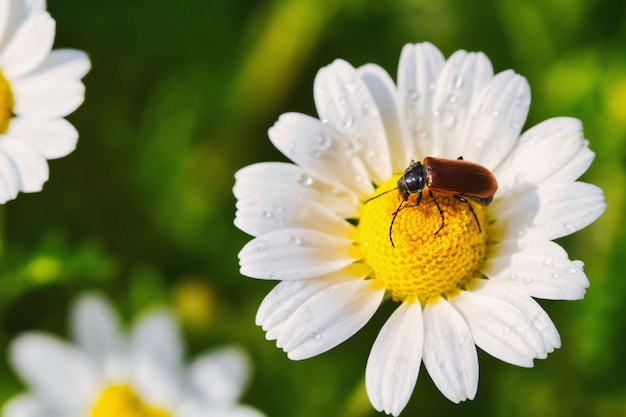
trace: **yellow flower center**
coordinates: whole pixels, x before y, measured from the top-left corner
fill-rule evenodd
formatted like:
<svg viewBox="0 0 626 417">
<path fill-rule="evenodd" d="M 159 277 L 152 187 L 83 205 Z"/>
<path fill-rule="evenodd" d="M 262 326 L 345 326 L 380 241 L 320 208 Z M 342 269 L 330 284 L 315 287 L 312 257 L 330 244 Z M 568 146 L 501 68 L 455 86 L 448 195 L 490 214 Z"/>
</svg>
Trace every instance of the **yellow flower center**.
<svg viewBox="0 0 626 417">
<path fill-rule="evenodd" d="M 412 195 L 397 214 L 391 230 L 394 248 L 390 240 L 390 230 L 393 214 L 398 208 L 402 200 L 398 192 L 393 191 L 371 200 L 362 206 L 361 217 L 358 225 L 360 245 L 364 260 L 373 270 L 372 278 L 391 295 L 394 301 L 413 302 L 418 301 L 423 305 L 441 296 L 450 297 L 456 294 L 470 279 L 481 276 L 479 269 L 487 251 L 487 223 L 483 205 L 473 201 L 470 202 L 481 226 L 481 233 L 468 205 L 448 194 L 433 192 L 445 219 L 445 226 L 435 235 L 443 220 L 426 187 L 419 205 L 414 205 L 416 196 Z M 400 175 L 396 175 L 378 187 L 376 195 L 395 188 Z"/>
<path fill-rule="evenodd" d="M 8 129 L 10 121 L 13 116 L 14 100 L 13 94 L 8 81 L 4 77 L 0 70 L 0 134 L 5 133 Z"/>
<path fill-rule="evenodd" d="M 104 389 L 94 405 L 91 411 L 90 417 L 170 417 L 169 413 L 161 409 L 156 408 L 144 403 L 132 388 L 126 385 L 111 385 Z"/>
</svg>

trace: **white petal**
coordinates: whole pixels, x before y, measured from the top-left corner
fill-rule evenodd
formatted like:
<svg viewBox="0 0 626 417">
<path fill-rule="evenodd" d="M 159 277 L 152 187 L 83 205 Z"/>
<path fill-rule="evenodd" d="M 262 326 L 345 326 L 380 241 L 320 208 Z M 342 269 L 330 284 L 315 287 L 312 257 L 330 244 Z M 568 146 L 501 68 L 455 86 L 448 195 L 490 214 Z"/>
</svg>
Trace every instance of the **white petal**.
<svg viewBox="0 0 626 417">
<path fill-rule="evenodd" d="M 581 146 L 575 154 L 555 172 L 549 177 L 542 181 L 541 185 L 545 186 L 559 183 L 572 182 L 577 179 L 587 171 L 595 157 L 595 153 L 589 149 L 587 140 L 585 140 L 583 146 Z"/>
<path fill-rule="evenodd" d="M 24 192 L 36 192 L 41 191 L 43 185 L 47 180 L 49 176 L 49 172 L 48 165 L 44 157 L 27 145 L 9 137 L 4 137 L 0 145 L 0 152 L 4 153 L 11 161 L 18 175 L 20 190 Z"/>
<path fill-rule="evenodd" d="M 179 368 L 182 362 L 182 345 L 177 324 L 171 314 L 165 310 L 158 310 L 149 313 L 142 317 L 135 325 L 131 337 L 131 353 L 134 358 L 144 358 L 151 362 L 168 371 L 176 372 Z"/>
<path fill-rule="evenodd" d="M 358 280 L 366 277 L 370 273 L 362 264 L 353 264 L 343 269 L 314 279 L 302 280 L 284 281 L 275 286 L 267 295 L 262 302 L 258 310 L 256 317 L 256 324 L 260 326 L 267 332 L 266 337 L 269 340 L 276 340 L 281 331 L 282 326 L 305 301 L 322 290 L 333 285 L 351 280 Z"/>
<path fill-rule="evenodd" d="M 532 367 L 534 358 L 544 358 L 546 354 L 540 334 L 523 312 L 515 306 L 498 298 L 465 291 L 451 299 L 451 304 L 458 309 L 468 324 L 476 345 L 491 355 L 503 361 L 519 366 Z"/>
<path fill-rule="evenodd" d="M 342 60 L 335 60 L 333 63 L 319 70 L 314 81 L 314 98 L 319 117 L 348 142 L 361 157 L 368 169 L 369 175 L 376 184 L 387 180 L 391 175 L 391 164 L 387 141 L 383 140 L 385 136 L 385 132 L 378 107 L 369 90 L 354 68 L 348 63 Z"/>
<path fill-rule="evenodd" d="M 542 339 L 544 350 L 548 353 L 553 352 L 555 348 L 559 348 L 561 344 L 560 336 L 554 324 L 546 312 L 542 309 L 540 305 L 530 297 L 508 290 L 505 285 L 493 280 L 475 279 L 470 285 L 473 292 L 488 295 L 499 298 L 519 308 L 531 321 L 534 327 L 539 333 Z"/>
<path fill-rule="evenodd" d="M 41 63 L 50 52 L 54 40 L 55 32 L 55 22 L 48 13 L 42 13 L 27 20 L 19 27 L 14 35 L 0 54 L 0 66 L 5 77 L 9 79 L 13 79 L 31 71 Z"/>
<path fill-rule="evenodd" d="M 305 169 L 311 175 L 343 190 L 361 197 L 365 197 L 373 194 L 373 187 L 367 170 L 363 163 L 355 152 L 353 144 L 348 143 L 344 137 L 333 131 L 319 120 L 308 116 L 296 113 L 288 113 L 282 115 L 272 128 L 268 132 L 271 141 L 279 150 L 291 160 Z"/>
<path fill-rule="evenodd" d="M 533 127 L 520 136 L 517 142 L 509 155 L 494 171 L 499 183 L 498 195 L 500 196 L 518 191 L 531 185 L 537 185 L 549 178 L 560 169 L 569 164 L 571 159 L 575 157 L 583 147 L 588 150 L 587 143 L 584 139 L 582 131 L 582 125 L 579 120 L 573 118 L 561 117 L 547 120 Z M 576 163 L 571 169 L 577 172 Z M 575 181 L 576 177 L 565 182 Z"/>
<path fill-rule="evenodd" d="M 73 337 L 82 348 L 100 362 L 103 363 L 107 357 L 118 352 L 121 347 L 121 336 L 117 314 L 109 303 L 101 296 L 94 294 L 86 294 L 79 298 L 73 308 L 71 315 L 71 328 Z"/>
<path fill-rule="evenodd" d="M 569 260 L 566 252 L 556 243 L 544 240 L 523 241 L 522 245 L 517 239 L 511 239 L 491 246 L 482 272 L 491 279 L 499 282 L 517 292 L 544 299 L 580 299 L 584 297 L 585 289 L 589 286 L 589 282 L 582 269 L 577 263 Z"/>
<path fill-rule="evenodd" d="M 257 236 L 282 229 L 307 228 L 318 230 L 339 237 L 346 237 L 351 235 L 355 228 L 344 219 L 324 206 L 313 200 L 298 196 L 291 196 L 282 191 L 274 191 L 252 194 L 248 194 L 244 197 L 240 198 L 236 205 L 237 210 L 234 224 L 243 231 L 253 236 Z"/>
<path fill-rule="evenodd" d="M 397 98 L 396 88 L 393 81 L 387 72 L 379 66 L 372 64 L 368 64 L 358 68 L 358 74 L 369 90 L 381 116 L 387 140 L 391 162 L 391 168 L 393 172 L 402 172 L 406 167 L 409 161 L 415 157 L 407 152 L 401 124 Z"/>
<path fill-rule="evenodd" d="M 54 119 L 40 120 L 29 118 L 25 119 L 20 117 L 14 117 L 11 122 L 9 133 L 25 143 L 47 159 L 53 159 L 65 156 L 75 149 L 78 138 L 78 133 L 71 123 L 64 119 Z"/>
<path fill-rule="evenodd" d="M 95 364 L 80 350 L 55 338 L 40 333 L 29 333 L 19 337 L 12 342 L 9 353 L 10 360 L 19 375 L 42 398 L 52 404 L 57 404 L 71 410 L 80 409 L 89 405 L 98 387 L 100 376 Z"/>
<path fill-rule="evenodd" d="M 82 415 L 79 412 L 73 413 L 68 410 L 64 410 L 47 403 L 40 398 L 38 398 L 33 395 L 26 394 L 17 396 L 10 399 L 3 405 L 2 414 L 5 417 L 79 417 Z"/>
<path fill-rule="evenodd" d="M 12 84 L 15 100 L 14 112 L 19 116 L 23 116 L 41 118 L 46 118 L 63 117 L 74 111 L 83 101 L 85 88 L 81 81 L 67 78 L 58 78 L 38 77 L 31 79 L 27 77 L 17 81 Z"/>
<path fill-rule="evenodd" d="M 557 183 L 543 186 L 536 190 L 531 190 L 494 200 L 490 209 L 492 213 L 496 213 L 497 220 L 493 238 L 497 242 L 511 236 L 522 236 L 526 239 L 543 240 L 553 240 L 573 233 L 587 226 L 597 219 L 604 211 L 606 207 L 602 190 L 594 185 L 578 182 L 571 183 Z"/>
<path fill-rule="evenodd" d="M 190 366 L 190 377 L 196 389 L 201 392 L 205 401 L 216 406 L 229 406 L 236 403 L 240 397 L 249 380 L 251 366 L 249 357 L 242 349 L 234 347 L 229 347 L 214 350 L 198 358 Z"/>
<path fill-rule="evenodd" d="M 254 239 L 244 246 L 239 253 L 240 265 L 240 272 L 244 275 L 255 278 L 280 280 L 303 279 L 319 276 L 341 269 L 355 261 L 350 255 L 350 249 L 353 242 L 349 239 L 339 238 L 316 230 L 298 229 L 287 229 L 268 233 Z"/>
<path fill-rule="evenodd" d="M 86 53 L 82 51 L 73 49 L 55 49 L 47 56 L 41 64 L 34 71 L 27 75 L 28 79 L 47 78 L 47 79 L 60 78 L 75 79 L 77 80 L 83 78 L 91 68 L 91 63 Z"/>
<path fill-rule="evenodd" d="M 1 144 L 0 145 L 0 204 L 4 204 L 6 201 L 14 199 L 17 195 L 19 191 L 20 185 L 19 175 L 15 165 L 7 153 L 3 152 Z M 7 138 L 3 136 L 2 141 L 6 140 Z"/>
<path fill-rule="evenodd" d="M 233 191 L 236 198 L 241 199 L 250 194 L 259 194 L 277 192 L 282 192 L 291 198 L 301 197 L 309 200 L 316 201 L 344 218 L 354 218 L 358 216 L 359 199 L 350 193 L 342 192 L 323 182 L 309 175 L 302 167 L 289 163 L 267 162 L 254 164 L 241 169 L 235 174 L 236 181 Z"/>
<path fill-rule="evenodd" d="M 464 154 L 464 149 L 468 119 L 471 104 L 476 101 L 479 94 L 493 77 L 493 70 L 489 59 L 482 53 L 471 53 L 461 50 L 454 53 L 446 62 L 437 81 L 433 101 L 433 132 L 436 142 L 433 151 L 433 156 L 437 156 L 454 159 L 460 156 L 470 157 Z"/>
<path fill-rule="evenodd" d="M 6 36 L 9 35 L 7 26 L 10 21 L 11 1 L 13 0 L 0 0 L 0 49 L 1 51 Z"/>
<path fill-rule="evenodd" d="M 464 154 L 465 159 L 478 163 L 492 170 L 506 157 L 517 139 L 525 122 L 528 111 L 530 99 L 530 88 L 525 78 L 509 70 L 497 74 L 473 101 L 468 121 Z"/>
<path fill-rule="evenodd" d="M 331 349 L 351 337 L 367 323 L 373 315 L 382 301 L 384 290 L 376 289 L 371 280 L 355 280 L 331 286 L 320 291 L 304 302 L 291 316 L 283 326 L 282 331 L 277 340 L 277 345 L 287 352 L 289 358 L 293 360 L 301 360 L 315 356 Z"/>
<path fill-rule="evenodd" d="M 422 159 L 417 156 L 429 156 L 434 155 L 436 143 L 433 137 L 432 102 L 437 79 L 445 61 L 444 57 L 436 47 L 429 43 L 420 43 L 418 44 L 408 44 L 403 47 L 400 58 L 398 70 L 398 100 L 400 104 L 400 117 L 404 120 L 407 141 L 405 144 L 409 159 L 403 162 L 407 166 L 410 159 Z"/>
<path fill-rule="evenodd" d="M 424 327 L 421 307 L 419 303 L 408 304 L 403 302 L 394 312 L 384 325 L 376 339 L 369 356 L 366 369 L 366 389 L 371 402 L 375 409 L 395 416 L 399 415 L 409 401 L 417 380 L 421 363 L 424 338 Z"/>
<path fill-rule="evenodd" d="M 479 371 L 478 358 L 474 342 L 468 326 L 463 318 L 445 299 L 441 298 L 437 303 L 427 305 L 424 309 L 424 365 L 439 390 L 451 401 L 458 403 L 467 399 L 473 399 L 477 391 Z"/>
</svg>

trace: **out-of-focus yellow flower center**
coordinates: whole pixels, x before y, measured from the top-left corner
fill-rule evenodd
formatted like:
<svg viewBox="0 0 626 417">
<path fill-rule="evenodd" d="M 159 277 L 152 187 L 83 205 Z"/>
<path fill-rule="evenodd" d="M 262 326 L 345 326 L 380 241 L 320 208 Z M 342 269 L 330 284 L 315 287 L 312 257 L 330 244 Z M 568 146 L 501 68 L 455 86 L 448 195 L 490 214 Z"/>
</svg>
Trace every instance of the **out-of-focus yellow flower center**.
<svg viewBox="0 0 626 417">
<path fill-rule="evenodd" d="M 364 260 L 373 270 L 372 278 L 397 301 L 410 302 L 419 301 L 422 305 L 435 301 L 439 296 L 450 297 L 458 293 L 465 283 L 476 277 L 480 277 L 479 268 L 485 256 L 487 247 L 487 224 L 483 205 L 471 202 L 481 227 L 481 233 L 467 204 L 456 199 L 451 195 L 433 192 L 443 212 L 445 223 L 444 227 L 435 235 L 441 224 L 441 216 L 425 188 L 420 205 L 414 206 L 416 196 L 411 196 L 406 207 L 399 211 L 392 228 L 393 247 L 390 240 L 390 227 L 393 215 L 402 200 L 398 193 L 393 191 L 369 201 L 363 205 L 358 228 L 360 245 Z M 395 176 L 378 187 L 376 194 L 395 188 L 399 176 Z"/>
<path fill-rule="evenodd" d="M 0 134 L 5 133 L 8 129 L 10 121 L 13 116 L 14 100 L 13 94 L 8 81 L 4 77 L 0 70 Z"/>
<path fill-rule="evenodd" d="M 94 405 L 91 411 L 90 417 L 171 417 L 169 413 L 161 409 L 156 408 L 144 403 L 132 388 L 126 385 L 111 385 L 104 389 Z"/>
</svg>

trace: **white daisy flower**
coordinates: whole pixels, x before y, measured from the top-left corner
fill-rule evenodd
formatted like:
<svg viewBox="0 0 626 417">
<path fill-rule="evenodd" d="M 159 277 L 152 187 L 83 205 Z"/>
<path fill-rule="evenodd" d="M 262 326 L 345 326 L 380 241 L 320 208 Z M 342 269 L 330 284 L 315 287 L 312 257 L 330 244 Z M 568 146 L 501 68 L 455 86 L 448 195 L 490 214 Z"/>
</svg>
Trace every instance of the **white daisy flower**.
<svg viewBox="0 0 626 417">
<path fill-rule="evenodd" d="M 78 300 L 71 317 L 71 327 L 76 344 L 70 344 L 49 335 L 34 332 L 18 337 L 10 346 L 9 359 L 19 375 L 30 388 L 28 393 L 19 395 L 9 400 L 3 411 L 4 417 L 42 417 L 46 416 L 81 417 L 212 417 L 263 417 L 262 413 L 252 408 L 237 403 L 248 380 L 250 363 L 243 351 L 234 347 L 218 349 L 200 357 L 187 366 L 183 362 L 183 350 L 175 321 L 166 310 L 155 311 L 140 318 L 129 337 L 124 337 L 114 311 L 106 301 L 96 295 L 85 295 Z"/>
<path fill-rule="evenodd" d="M 80 80 L 90 70 L 90 62 L 85 52 L 69 49 L 51 50 L 55 35 L 55 22 L 47 12 L 45 0 L 0 0 L 0 203 L 14 199 L 19 192 L 36 192 L 41 190 L 49 175 L 47 160 L 63 157 L 75 149 L 78 136 L 76 129 L 63 118 L 72 112 L 84 101 L 84 86 Z"/>
<path fill-rule="evenodd" d="M 478 381 L 477 347 L 506 362 L 527 368 L 560 346 L 560 336 L 547 314 L 533 298 L 572 300 L 582 298 L 589 284 L 581 261 L 570 261 L 566 252 L 552 240 L 570 234 L 592 223 L 605 209 L 603 193 L 597 186 L 575 181 L 594 160 L 578 119 L 554 117 L 522 133 L 530 102 L 530 91 L 526 79 L 510 70 L 495 74 L 485 54 L 457 51 L 447 61 L 433 44 L 405 45 L 400 58 L 397 87 L 385 71 L 372 63 L 356 69 L 340 59 L 317 72 L 313 94 L 320 119 L 297 113 L 284 114 L 268 132 L 272 143 L 294 163 L 258 163 L 236 173 L 237 227 L 255 237 L 239 253 L 241 273 L 254 278 L 282 281 L 264 298 L 255 320 L 294 361 L 315 356 L 340 344 L 364 326 L 386 298 L 400 303 L 374 342 L 366 367 L 366 389 L 375 409 L 397 416 L 409 401 L 422 362 L 441 393 L 455 403 L 475 397 Z M 409 161 L 424 161 L 425 171 L 404 170 L 422 166 Z M 417 201 L 419 180 L 427 197 Z"/>
</svg>

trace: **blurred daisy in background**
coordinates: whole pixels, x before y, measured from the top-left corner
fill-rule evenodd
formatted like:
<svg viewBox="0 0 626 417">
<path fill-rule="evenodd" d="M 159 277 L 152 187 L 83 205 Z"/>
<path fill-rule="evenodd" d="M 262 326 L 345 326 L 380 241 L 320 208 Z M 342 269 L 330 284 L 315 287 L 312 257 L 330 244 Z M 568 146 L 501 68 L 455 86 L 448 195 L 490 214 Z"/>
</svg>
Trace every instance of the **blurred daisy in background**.
<svg viewBox="0 0 626 417">
<path fill-rule="evenodd" d="M 0 0 L 0 203 L 14 199 L 19 192 L 36 192 L 41 190 L 49 175 L 47 160 L 63 157 L 75 149 L 78 136 L 76 129 L 63 118 L 72 112 L 84 101 L 84 86 L 80 79 L 90 70 L 90 61 L 84 52 L 71 49 L 52 50 L 55 34 L 55 22 L 46 11 L 45 0 Z"/>
<path fill-rule="evenodd" d="M 71 314 L 71 328 L 75 344 L 65 342 L 51 335 L 33 332 L 22 335 L 11 343 L 9 353 L 10 363 L 28 387 L 28 392 L 10 399 L 2 412 L 5 417 L 36 417 L 49 416 L 78 417 L 201 417 L 262 417 L 262 413 L 250 407 L 237 404 L 249 377 L 250 367 L 247 355 L 239 348 L 231 347 L 218 349 L 201 356 L 188 365 L 183 362 L 183 350 L 176 322 L 166 310 L 156 310 L 139 318 L 128 338 L 122 333 L 117 317 L 111 306 L 101 296 L 85 295 L 79 298 Z"/>
<path fill-rule="evenodd" d="M 581 123 L 573 118 L 552 118 L 522 133 L 530 103 L 530 90 L 526 79 L 510 70 L 495 74 L 485 54 L 457 51 L 447 61 L 435 46 L 425 43 L 405 46 L 400 57 L 397 87 L 383 68 L 370 64 L 356 69 L 341 59 L 318 71 L 313 88 L 318 118 L 296 113 L 283 114 L 269 132 L 270 141 L 295 164 L 274 162 L 251 165 L 237 172 L 234 193 L 237 199 L 236 226 L 254 237 L 239 253 L 241 273 L 254 278 L 282 281 L 264 298 L 255 320 L 294 361 L 326 352 L 349 338 L 367 323 L 385 298 L 400 303 L 374 341 L 366 368 L 366 390 L 375 409 L 398 416 L 409 400 L 422 362 L 439 390 L 454 403 L 475 397 L 479 380 L 477 347 L 506 362 L 526 368 L 561 345 L 560 337 L 551 319 L 533 298 L 567 300 L 582 299 L 589 284 L 581 261 L 573 261 L 554 240 L 582 229 L 598 218 L 606 208 L 602 189 L 575 180 L 586 171 L 595 157 L 583 135 Z M 492 171 L 500 187 L 489 205 L 470 199 L 467 204 L 449 194 L 432 190 L 434 199 L 424 197 L 418 206 L 413 194 L 401 211 L 397 182 L 411 161 L 431 157 L 455 159 L 461 156 Z M 447 178 L 450 183 L 464 184 L 461 179 Z"/>
</svg>

